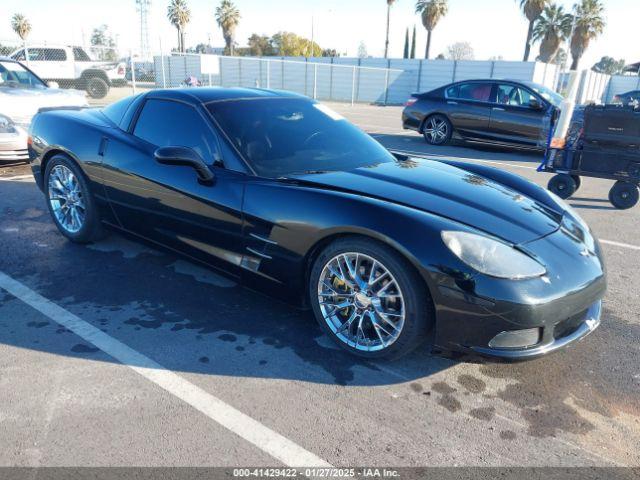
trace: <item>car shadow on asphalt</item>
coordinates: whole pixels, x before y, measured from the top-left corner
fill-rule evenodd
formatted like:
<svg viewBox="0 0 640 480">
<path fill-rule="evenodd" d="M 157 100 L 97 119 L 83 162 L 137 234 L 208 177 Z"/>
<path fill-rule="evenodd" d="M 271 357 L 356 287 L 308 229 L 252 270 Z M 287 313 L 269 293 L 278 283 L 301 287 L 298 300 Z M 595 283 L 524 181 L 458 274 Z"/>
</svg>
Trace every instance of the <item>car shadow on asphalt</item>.
<svg viewBox="0 0 640 480">
<path fill-rule="evenodd" d="M 241 287 L 213 271 L 180 258 L 171 253 L 157 250 L 113 233 L 104 241 L 87 246 L 70 243 L 57 232 L 50 218 L 41 194 L 33 183 L 3 182 L 7 194 L 21 199 L 20 205 L 5 208 L 0 220 L 0 243 L 13 256 L 0 258 L 0 271 L 26 284 L 41 295 L 171 370 L 204 374 L 285 379 L 344 385 L 379 385 L 400 383 L 426 377 L 455 365 L 457 361 L 431 354 L 431 339 L 409 355 L 394 361 L 361 359 L 341 350 L 322 331 L 310 312 L 301 310 Z M 59 355 L 112 361 L 71 332 L 5 294 L 0 296 L 0 342 L 18 347 L 39 350 Z"/>
</svg>

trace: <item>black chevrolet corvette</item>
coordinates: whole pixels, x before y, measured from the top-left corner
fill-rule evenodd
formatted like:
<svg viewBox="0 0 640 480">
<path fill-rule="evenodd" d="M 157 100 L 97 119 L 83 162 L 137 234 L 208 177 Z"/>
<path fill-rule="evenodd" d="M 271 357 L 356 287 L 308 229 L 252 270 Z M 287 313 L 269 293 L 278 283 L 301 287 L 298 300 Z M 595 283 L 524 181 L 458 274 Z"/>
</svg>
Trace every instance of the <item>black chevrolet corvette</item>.
<svg viewBox="0 0 640 480">
<path fill-rule="evenodd" d="M 438 350 L 466 351 L 512 359 L 530 358 L 551 352 L 587 335 L 598 326 L 606 279 L 599 245 L 582 219 L 556 196 L 517 176 L 481 165 L 411 158 L 393 154 L 326 106 L 292 94 L 256 89 L 204 89 L 158 90 L 119 101 L 103 109 L 51 110 L 36 115 L 29 140 L 32 170 L 60 233 L 76 243 L 98 240 L 106 226 L 128 232 L 228 274 L 244 285 L 313 310 L 318 322 L 339 346 L 364 357 L 400 356 L 420 344 L 431 327 L 435 328 L 435 344 Z"/>
</svg>

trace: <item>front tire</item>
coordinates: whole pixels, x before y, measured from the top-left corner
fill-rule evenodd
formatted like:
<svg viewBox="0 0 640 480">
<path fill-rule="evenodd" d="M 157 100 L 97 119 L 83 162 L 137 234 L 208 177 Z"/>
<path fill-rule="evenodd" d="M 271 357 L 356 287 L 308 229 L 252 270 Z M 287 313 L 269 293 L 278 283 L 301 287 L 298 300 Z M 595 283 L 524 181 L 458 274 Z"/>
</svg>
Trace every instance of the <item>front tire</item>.
<svg viewBox="0 0 640 480">
<path fill-rule="evenodd" d="M 334 241 L 318 256 L 312 268 L 309 281 L 309 297 L 315 317 L 323 330 L 339 346 L 352 354 L 367 358 L 398 358 L 416 348 L 425 338 L 434 317 L 432 302 L 423 280 L 408 261 L 388 246 L 366 238 L 351 237 Z"/>
<path fill-rule="evenodd" d="M 548 184 L 548 190 L 552 192 L 562 199 L 567 199 L 575 193 L 577 189 L 576 183 L 572 176 L 564 174 L 558 174 L 551 178 Z"/>
<path fill-rule="evenodd" d="M 426 119 L 422 128 L 422 133 L 427 143 L 431 145 L 439 146 L 446 145 L 451 140 L 453 129 L 449 120 L 444 115 L 436 114 Z"/>
<path fill-rule="evenodd" d="M 87 180 L 84 174 L 77 164 L 64 155 L 56 155 L 48 161 L 45 171 L 44 182 L 44 191 L 49 211 L 60 233 L 70 240 L 76 243 L 89 243 L 103 238 L 104 234 L 97 206 L 92 194 Z"/>
</svg>

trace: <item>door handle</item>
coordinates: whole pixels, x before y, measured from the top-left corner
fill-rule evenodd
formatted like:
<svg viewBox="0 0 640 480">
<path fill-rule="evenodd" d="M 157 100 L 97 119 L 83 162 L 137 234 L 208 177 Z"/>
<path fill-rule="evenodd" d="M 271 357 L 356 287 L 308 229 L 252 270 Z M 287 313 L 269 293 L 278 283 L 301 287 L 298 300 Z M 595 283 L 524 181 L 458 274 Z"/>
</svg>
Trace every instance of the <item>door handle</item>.
<svg viewBox="0 0 640 480">
<path fill-rule="evenodd" d="M 500 107 L 493 107 L 492 110 L 497 111 L 505 111 L 505 109 Z"/>
<path fill-rule="evenodd" d="M 458 102 L 454 101 L 447 101 L 447 104 L 452 105 L 458 105 Z"/>
</svg>

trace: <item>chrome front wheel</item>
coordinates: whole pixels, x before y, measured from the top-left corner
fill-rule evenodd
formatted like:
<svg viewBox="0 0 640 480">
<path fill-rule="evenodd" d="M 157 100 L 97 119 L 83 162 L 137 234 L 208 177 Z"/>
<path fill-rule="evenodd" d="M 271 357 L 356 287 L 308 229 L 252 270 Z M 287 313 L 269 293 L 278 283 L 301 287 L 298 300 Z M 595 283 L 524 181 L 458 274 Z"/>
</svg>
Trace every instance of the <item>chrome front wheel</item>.
<svg viewBox="0 0 640 480">
<path fill-rule="evenodd" d="M 337 338 L 346 345 L 359 351 L 372 352 L 383 350 L 394 344 L 402 333 L 405 321 L 405 302 L 399 283 L 384 264 L 368 255 L 356 252 L 345 252 L 334 256 L 324 265 L 318 281 L 317 298 L 324 321 Z"/>
<path fill-rule="evenodd" d="M 53 167 L 48 178 L 48 196 L 51 209 L 59 225 L 67 232 L 72 234 L 80 231 L 84 225 L 86 216 L 85 195 L 78 179 L 72 171 L 67 166 L 59 164 Z"/>
</svg>

